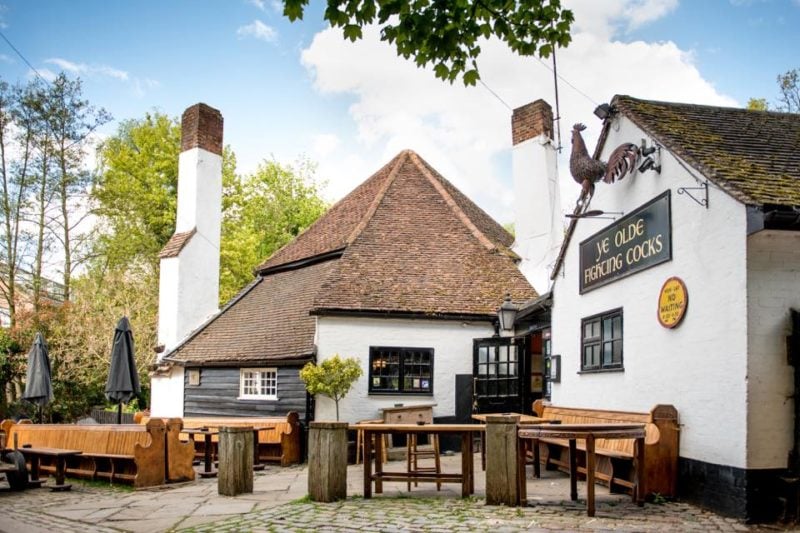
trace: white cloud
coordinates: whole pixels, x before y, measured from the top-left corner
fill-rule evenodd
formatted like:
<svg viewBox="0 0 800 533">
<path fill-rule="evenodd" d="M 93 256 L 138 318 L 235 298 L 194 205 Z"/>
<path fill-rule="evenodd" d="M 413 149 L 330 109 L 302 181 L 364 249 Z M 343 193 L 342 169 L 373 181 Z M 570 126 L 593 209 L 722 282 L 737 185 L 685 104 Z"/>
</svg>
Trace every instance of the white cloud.
<svg viewBox="0 0 800 533">
<path fill-rule="evenodd" d="M 31 69 L 28 71 L 27 76 L 29 78 L 37 77 L 39 76 L 47 81 L 51 82 L 55 80 L 57 76 L 57 74 L 51 70 L 46 68 L 40 68 L 35 71 Z"/>
<path fill-rule="evenodd" d="M 126 81 L 130 78 L 128 72 L 105 65 L 90 65 L 83 63 L 76 63 L 63 58 L 50 58 L 45 60 L 45 63 L 54 64 L 62 70 L 78 75 L 97 75 L 110 77 L 122 81 Z"/>
<path fill-rule="evenodd" d="M 266 8 L 264 0 L 247 0 L 247 3 L 257 8 L 262 11 L 266 11 Z"/>
<path fill-rule="evenodd" d="M 253 37 L 253 38 L 267 42 L 276 42 L 278 35 L 275 29 L 256 19 L 251 24 L 239 27 L 236 33 L 240 38 Z"/>
<path fill-rule="evenodd" d="M 15 62 L 13 58 L 5 54 L 0 54 L 0 62 L 6 63 L 8 64 L 12 64 Z"/>
<path fill-rule="evenodd" d="M 317 134 L 312 140 L 312 151 L 315 156 L 322 157 L 330 156 L 341 144 L 341 140 L 337 135 L 325 133 L 327 134 Z"/>
<path fill-rule="evenodd" d="M 348 111 L 357 128 L 357 137 L 319 160 L 320 176 L 330 181 L 330 191 L 345 194 L 402 149 L 412 148 L 500 221 L 510 221 L 512 197 L 508 173 L 510 153 L 510 111 L 482 86 L 466 88 L 458 82 L 452 86 L 435 78 L 431 70 L 418 69 L 413 62 L 398 58 L 393 47 L 379 41 L 378 29 L 366 27 L 364 39 L 353 44 L 344 40 L 340 30 L 330 28 L 317 34 L 302 55 L 302 62 L 312 74 L 317 91 L 330 94 L 345 94 L 355 99 Z M 585 122 L 590 126 L 585 136 L 588 145 L 594 146 L 601 124 L 591 114 L 597 102 L 609 101 L 614 94 L 627 94 L 642 98 L 735 106 L 737 102 L 717 92 L 696 68 L 692 54 L 671 42 L 622 42 L 612 38 L 616 33 L 656 19 L 655 15 L 637 14 L 636 9 L 649 9 L 663 16 L 675 6 L 672 0 L 616 0 L 597 7 L 593 0 L 572 1 L 577 21 L 571 45 L 558 53 L 558 73 L 592 100 L 561 82 L 559 88 L 563 148 L 560 163 L 565 208 L 578 195 L 568 174 L 569 133 L 572 123 Z M 513 109 L 541 97 L 554 105 L 552 72 L 534 58 L 520 58 L 509 51 L 505 45 L 495 40 L 484 43 L 479 64 L 483 81 Z"/>
</svg>

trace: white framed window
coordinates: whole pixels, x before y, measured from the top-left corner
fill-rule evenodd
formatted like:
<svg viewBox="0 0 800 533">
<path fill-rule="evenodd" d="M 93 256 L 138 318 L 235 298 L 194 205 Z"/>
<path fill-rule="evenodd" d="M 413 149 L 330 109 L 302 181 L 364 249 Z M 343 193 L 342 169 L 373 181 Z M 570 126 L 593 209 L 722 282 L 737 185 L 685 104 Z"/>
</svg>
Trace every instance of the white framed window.
<svg viewBox="0 0 800 533">
<path fill-rule="evenodd" d="M 277 400 L 277 368 L 242 368 L 240 371 L 240 399 L 254 399 Z"/>
</svg>

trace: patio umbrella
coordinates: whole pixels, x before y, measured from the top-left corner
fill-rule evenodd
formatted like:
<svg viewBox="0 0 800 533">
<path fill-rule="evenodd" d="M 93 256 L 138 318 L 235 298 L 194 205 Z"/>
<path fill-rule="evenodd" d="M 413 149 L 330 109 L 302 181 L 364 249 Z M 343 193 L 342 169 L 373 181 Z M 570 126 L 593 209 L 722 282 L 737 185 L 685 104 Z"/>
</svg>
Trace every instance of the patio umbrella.
<svg viewBox="0 0 800 533">
<path fill-rule="evenodd" d="M 121 423 L 122 403 L 129 401 L 141 391 L 134 356 L 134 341 L 128 317 L 123 317 L 117 324 L 113 340 L 110 369 L 105 391 L 107 399 L 118 402 L 118 411 L 117 424 Z"/>
<path fill-rule="evenodd" d="M 27 369 L 25 389 L 22 398 L 39 406 L 40 424 L 42 421 L 42 407 L 54 399 L 51 378 L 51 369 L 48 354 L 48 348 L 43 336 L 40 332 L 37 331 L 34 342 L 28 354 Z"/>
</svg>

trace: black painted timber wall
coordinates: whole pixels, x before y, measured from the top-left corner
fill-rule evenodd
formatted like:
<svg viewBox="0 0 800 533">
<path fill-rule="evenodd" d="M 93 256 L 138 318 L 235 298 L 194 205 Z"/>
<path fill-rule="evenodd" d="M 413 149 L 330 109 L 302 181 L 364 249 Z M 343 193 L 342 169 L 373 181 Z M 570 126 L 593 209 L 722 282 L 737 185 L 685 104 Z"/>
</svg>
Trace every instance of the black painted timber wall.
<svg viewBox="0 0 800 533">
<path fill-rule="evenodd" d="M 282 416 L 291 411 L 298 412 L 301 421 L 306 417 L 306 389 L 299 377 L 300 366 L 296 367 L 278 367 L 278 400 L 238 400 L 240 385 L 240 369 L 236 367 L 206 367 L 200 369 L 200 386 L 189 385 L 188 367 L 184 375 L 184 416 Z"/>
</svg>

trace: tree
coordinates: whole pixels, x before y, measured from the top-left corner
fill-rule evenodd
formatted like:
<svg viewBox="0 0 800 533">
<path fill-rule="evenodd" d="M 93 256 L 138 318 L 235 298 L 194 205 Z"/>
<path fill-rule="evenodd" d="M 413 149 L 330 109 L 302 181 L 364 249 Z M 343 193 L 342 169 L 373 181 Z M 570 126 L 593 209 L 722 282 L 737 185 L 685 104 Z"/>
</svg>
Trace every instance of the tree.
<svg viewBox="0 0 800 533">
<path fill-rule="evenodd" d="M 336 407 L 336 420 L 339 421 L 339 401 L 347 394 L 354 383 L 363 373 L 357 358 L 340 358 L 338 353 L 318 364 L 311 362 L 307 363 L 300 371 L 300 378 L 304 383 L 308 392 L 313 395 L 321 394 L 334 400 Z"/>
<path fill-rule="evenodd" d="M 83 164 L 89 137 L 94 130 L 109 121 L 111 117 L 104 109 L 91 106 L 88 101 L 82 99 L 82 84 L 80 79 L 70 80 L 63 72 L 50 84 L 48 102 L 50 107 L 46 112 L 47 121 L 53 135 L 54 157 L 57 175 L 56 195 L 59 205 L 59 216 L 54 220 L 59 230 L 56 234 L 63 251 L 63 279 L 65 300 L 69 300 L 72 271 L 81 263 L 82 259 L 79 254 L 85 240 L 75 232 L 89 211 L 83 210 L 80 200 L 89 185 L 90 175 Z"/>
<path fill-rule="evenodd" d="M 750 98 L 747 104 L 746 109 L 750 110 L 761 111 L 768 111 L 768 104 L 766 98 Z"/>
<path fill-rule="evenodd" d="M 495 37 L 506 43 L 511 50 L 520 55 L 548 57 L 556 46 L 566 47 L 570 41 L 570 27 L 574 19 L 572 12 L 561 7 L 560 0 L 521 0 L 514 2 L 503 0 L 459 0 L 439 1 L 427 0 L 355 1 L 328 0 L 324 18 L 334 27 L 341 27 L 344 37 L 352 41 L 362 38 L 364 26 L 377 22 L 381 27 L 381 40 L 394 44 L 398 54 L 407 59 L 412 56 L 419 67 L 433 64 L 436 77 L 452 82 L 461 75 L 465 85 L 475 85 L 479 77 L 476 60 L 481 51 L 480 40 Z M 309 0 L 283 0 L 284 14 L 292 21 L 302 18 Z"/>
<path fill-rule="evenodd" d="M 796 68 L 788 71 L 783 74 L 778 75 L 777 80 L 779 86 L 780 94 L 778 98 L 779 103 L 777 109 L 781 111 L 796 113 L 800 112 L 800 69 Z"/>
<path fill-rule="evenodd" d="M 302 159 L 294 165 L 285 165 L 273 160 L 264 160 L 252 175 L 227 181 L 223 195 L 223 218 L 221 251 L 220 300 L 225 303 L 253 278 L 253 268 L 298 235 L 315 221 L 327 208 L 326 203 L 321 199 L 318 186 L 314 179 L 315 166 L 307 160 Z"/>
</svg>

